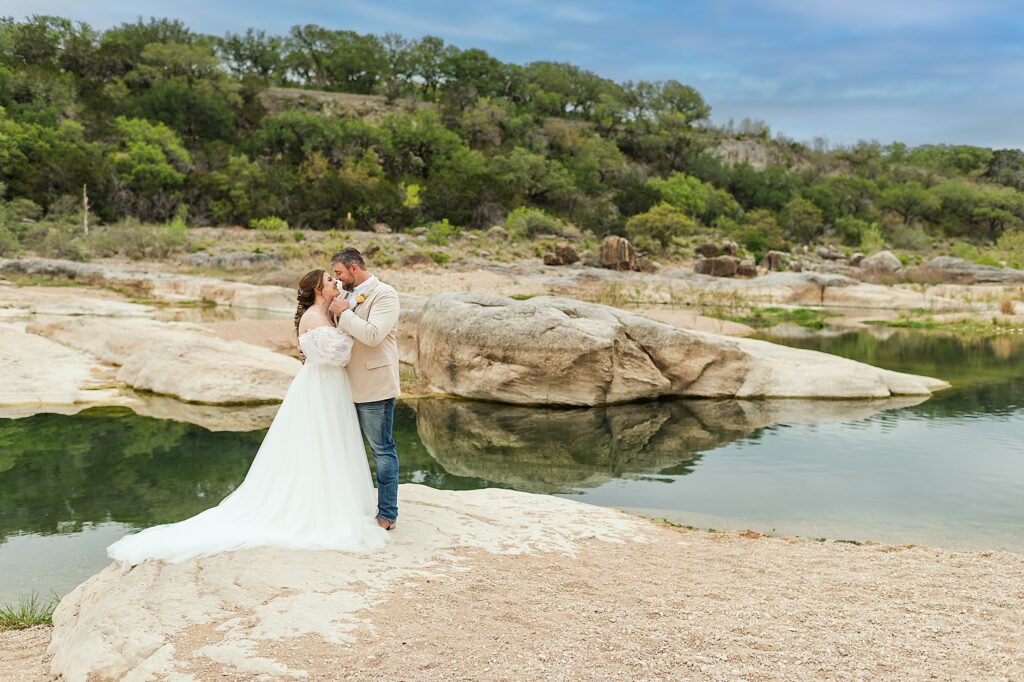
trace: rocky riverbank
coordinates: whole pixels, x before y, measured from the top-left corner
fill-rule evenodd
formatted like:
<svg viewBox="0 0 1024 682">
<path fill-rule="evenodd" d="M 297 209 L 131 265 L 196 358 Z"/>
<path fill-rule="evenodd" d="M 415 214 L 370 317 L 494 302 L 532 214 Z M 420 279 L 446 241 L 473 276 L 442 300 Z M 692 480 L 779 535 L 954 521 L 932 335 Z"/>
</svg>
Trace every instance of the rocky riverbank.
<svg viewBox="0 0 1024 682">
<path fill-rule="evenodd" d="M 144 564 L 124 573 L 114 565 L 82 584 L 58 607 L 48 653 L 44 652 L 45 631 L 0 634 L 0 660 L 14 680 L 37 681 L 59 673 L 66 681 L 119 679 L 124 675 L 185 680 L 278 678 L 331 679 L 500 679 L 562 676 L 568 679 L 1014 679 L 1024 675 L 1024 620 L 1018 607 L 1024 582 L 1024 558 L 1015 554 L 954 552 L 921 547 L 849 544 L 675 528 L 559 498 L 495 490 L 450 493 L 407 484 L 400 489 L 404 515 L 387 548 L 371 556 L 251 549 L 178 565 Z"/>
<path fill-rule="evenodd" d="M 519 404 L 594 405 L 668 396 L 759 398 L 884 398 L 896 395 L 927 395 L 945 385 L 940 381 L 889 372 L 836 357 L 701 331 L 707 324 L 698 316 L 672 318 L 678 324 L 691 324 L 699 329 L 684 329 L 614 307 L 543 295 L 522 301 L 478 293 L 403 296 L 400 335 L 400 356 L 427 389 L 445 394 Z M 298 367 L 290 332 L 288 292 L 280 287 L 114 269 L 61 261 L 0 261 L 0 272 L 63 278 L 85 287 L 0 286 L 0 323 L 6 349 L 2 369 L 12 378 L 0 395 L 0 414 L 18 416 L 37 411 L 67 411 L 85 404 L 160 405 L 147 396 L 166 396 L 188 404 L 211 406 L 235 406 L 279 403 Z M 264 333 L 250 324 L 243 330 L 227 328 L 223 321 L 202 323 L 202 312 L 243 308 L 271 316 Z M 169 311 L 205 301 L 209 306 L 197 308 L 199 323 L 181 320 Z M 134 300 L 109 288 L 142 292 Z M 742 325 L 734 325 L 736 334 L 749 333 Z"/>
</svg>

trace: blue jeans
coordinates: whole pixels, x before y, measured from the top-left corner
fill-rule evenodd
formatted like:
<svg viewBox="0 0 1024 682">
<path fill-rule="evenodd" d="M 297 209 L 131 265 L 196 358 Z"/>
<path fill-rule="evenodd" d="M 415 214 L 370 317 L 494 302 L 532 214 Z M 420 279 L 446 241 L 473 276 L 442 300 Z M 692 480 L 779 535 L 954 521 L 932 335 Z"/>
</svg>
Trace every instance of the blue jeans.
<svg viewBox="0 0 1024 682">
<path fill-rule="evenodd" d="M 395 444 L 392 433 L 395 399 L 391 398 L 386 400 L 355 404 L 361 431 L 370 445 L 375 461 L 378 497 L 378 515 L 389 522 L 397 520 L 397 498 L 399 475 L 399 463 Z"/>
</svg>

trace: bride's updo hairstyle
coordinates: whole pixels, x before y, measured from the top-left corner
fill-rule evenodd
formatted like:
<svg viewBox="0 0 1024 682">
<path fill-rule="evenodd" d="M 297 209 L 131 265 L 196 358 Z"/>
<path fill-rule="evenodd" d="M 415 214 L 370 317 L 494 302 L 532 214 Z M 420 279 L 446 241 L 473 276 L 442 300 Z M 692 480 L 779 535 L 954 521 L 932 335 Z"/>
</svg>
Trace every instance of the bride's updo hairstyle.
<svg viewBox="0 0 1024 682">
<path fill-rule="evenodd" d="M 297 334 L 299 327 L 301 318 L 305 311 L 315 303 L 317 293 L 322 292 L 323 284 L 323 278 L 326 271 L 322 269 L 315 269 L 305 274 L 299 281 L 297 293 L 297 309 L 294 320 L 295 328 Z"/>
</svg>

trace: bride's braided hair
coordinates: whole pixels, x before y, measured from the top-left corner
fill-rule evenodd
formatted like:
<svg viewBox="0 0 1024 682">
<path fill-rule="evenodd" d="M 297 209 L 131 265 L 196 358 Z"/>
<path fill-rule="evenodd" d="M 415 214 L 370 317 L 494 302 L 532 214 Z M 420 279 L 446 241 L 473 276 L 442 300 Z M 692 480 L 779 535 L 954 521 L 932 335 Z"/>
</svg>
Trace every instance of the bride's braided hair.
<svg viewBox="0 0 1024 682">
<path fill-rule="evenodd" d="M 321 269 L 315 269 L 305 274 L 299 281 L 297 293 L 297 300 L 298 304 L 294 320 L 295 328 L 297 334 L 301 319 L 305 311 L 315 303 L 317 293 L 322 292 L 325 270 Z"/>
</svg>

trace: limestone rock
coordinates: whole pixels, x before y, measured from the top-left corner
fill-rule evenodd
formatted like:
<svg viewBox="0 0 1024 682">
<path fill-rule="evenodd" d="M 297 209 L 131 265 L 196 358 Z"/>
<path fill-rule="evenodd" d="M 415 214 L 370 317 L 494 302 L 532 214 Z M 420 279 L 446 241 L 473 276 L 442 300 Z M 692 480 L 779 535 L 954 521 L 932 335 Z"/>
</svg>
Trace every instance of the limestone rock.
<svg viewBox="0 0 1024 682">
<path fill-rule="evenodd" d="M 701 274 L 719 277 L 735 277 L 740 263 L 740 259 L 733 256 L 722 255 L 711 258 L 700 259 L 695 263 L 694 270 L 697 274 Z"/>
<path fill-rule="evenodd" d="M 510 238 L 507 230 L 503 227 L 496 225 L 487 230 L 486 235 L 488 239 L 499 241 L 506 241 Z"/>
<path fill-rule="evenodd" d="M 461 396 L 516 404 L 597 405 L 669 396 L 765 398 L 882 398 L 897 395 L 926 395 L 947 385 L 943 381 L 893 372 L 822 353 L 779 346 L 761 341 L 723 337 L 707 333 L 678 329 L 619 309 L 556 297 L 540 297 L 522 301 L 479 294 L 439 294 L 428 300 L 423 309 L 418 335 L 418 374 L 437 391 Z"/>
<path fill-rule="evenodd" d="M 416 238 L 425 236 L 428 232 L 428 228 L 421 226 L 412 229 L 410 233 L 412 237 Z"/>
<path fill-rule="evenodd" d="M 389 234 L 393 231 L 387 223 L 376 223 L 373 227 L 373 231 L 378 234 Z"/>
<path fill-rule="evenodd" d="M 418 331 L 424 305 L 427 301 L 427 297 L 399 294 L 400 300 L 400 317 L 397 329 L 397 338 L 400 362 L 415 368 L 418 362 Z"/>
<path fill-rule="evenodd" d="M 171 303 L 206 301 L 230 307 L 267 310 L 293 314 L 296 306 L 294 288 L 252 284 L 208 278 L 157 272 L 150 270 L 131 270 L 56 259 L 0 259 L 0 275 L 11 273 L 69 279 L 77 282 L 119 286 L 136 292 L 140 295 Z"/>
<path fill-rule="evenodd" d="M 232 252 L 217 254 L 211 254 L 204 252 L 198 252 L 185 256 L 184 261 L 193 267 L 210 267 L 226 269 L 248 269 L 280 266 L 284 261 L 283 257 L 278 254 L 268 253 L 238 252 Z"/>
<path fill-rule="evenodd" d="M 789 254 L 785 252 L 774 250 L 769 250 L 762 258 L 760 265 L 770 271 L 782 271 L 787 269 L 789 261 Z"/>
<path fill-rule="evenodd" d="M 859 266 L 865 257 L 864 253 L 856 252 L 850 256 L 847 260 L 848 265 L 856 267 Z"/>
<path fill-rule="evenodd" d="M 0 405 L 29 407 L 62 406 L 86 403 L 106 403 L 117 402 L 117 391 L 108 387 L 114 376 L 113 368 L 100 362 L 96 358 L 77 350 L 63 346 L 49 339 L 12 328 L 0 327 L 0 377 Z"/>
<path fill-rule="evenodd" d="M 637 270 L 637 253 L 635 248 L 627 239 L 613 235 L 609 235 L 602 241 L 599 252 L 598 260 L 602 267 L 614 270 Z"/>
<path fill-rule="evenodd" d="M 737 268 L 736 277 L 752 278 L 758 276 L 758 271 L 753 259 L 751 258 L 740 260 Z"/>
<path fill-rule="evenodd" d="M 553 253 L 546 253 L 543 257 L 543 262 L 547 265 L 554 266 L 569 265 L 579 261 L 579 257 L 574 247 L 568 244 L 558 244 L 555 248 Z"/>
<path fill-rule="evenodd" d="M 137 389 L 176 397 L 189 402 L 216 404 L 267 403 L 281 400 L 300 366 L 298 361 L 262 347 L 240 342 L 223 341 L 202 327 L 180 323 L 167 323 L 141 319 L 104 320 L 85 318 L 28 325 L 29 331 L 71 348 L 88 353 L 104 362 L 120 366 L 117 376 L 118 381 Z"/>
<path fill-rule="evenodd" d="M 884 250 L 870 256 L 864 258 L 860 263 L 860 267 L 869 271 L 885 273 L 893 273 L 897 272 L 902 268 L 902 264 L 898 258 L 888 250 Z"/>
<path fill-rule="evenodd" d="M 973 264 L 963 259 L 946 256 L 942 256 L 931 259 L 923 267 L 929 271 L 942 273 L 948 280 L 968 283 L 987 283 L 1010 284 L 1024 282 L 1024 270 Z"/>
<path fill-rule="evenodd" d="M 221 554 L 180 564 L 145 562 L 124 572 L 114 563 L 62 599 L 53 616 L 51 674 L 67 681 L 142 679 L 212 679 L 208 676 L 248 679 L 344 677 L 343 671 L 326 671 L 315 652 L 317 646 L 337 647 L 365 635 L 365 612 L 406 582 L 423 576 L 455 580 L 466 551 L 501 555 L 502 561 L 515 561 L 516 555 L 534 553 L 573 554 L 593 540 L 618 543 L 644 540 L 648 523 L 626 514 L 565 499 L 504 490 L 442 491 L 410 483 L 399 486 L 402 520 L 386 547 L 369 555 L 323 551 L 302 551 L 264 548 Z M 186 671 L 193 663 L 208 669 L 195 678 Z"/>
</svg>

